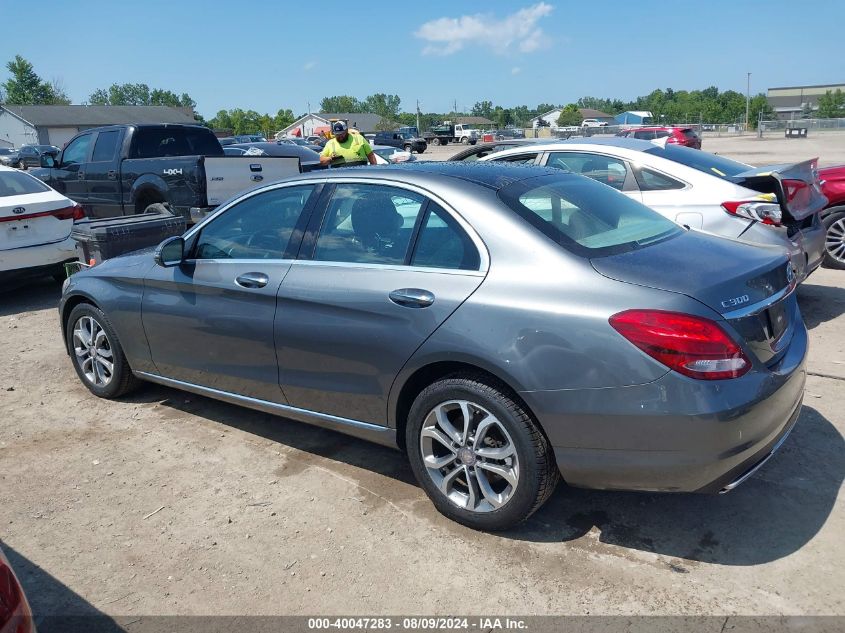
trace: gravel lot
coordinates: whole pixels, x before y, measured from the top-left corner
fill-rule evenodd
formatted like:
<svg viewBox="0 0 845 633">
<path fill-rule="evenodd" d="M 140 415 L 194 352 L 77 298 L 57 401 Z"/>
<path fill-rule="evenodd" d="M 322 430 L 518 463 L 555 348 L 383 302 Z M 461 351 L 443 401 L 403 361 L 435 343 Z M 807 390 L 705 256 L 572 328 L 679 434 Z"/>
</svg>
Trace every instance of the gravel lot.
<svg viewBox="0 0 845 633">
<path fill-rule="evenodd" d="M 790 440 L 757 476 L 727 496 L 632 494 L 559 489 L 547 505 L 519 530 L 499 535 L 480 534 L 447 521 L 433 509 L 399 453 L 327 431 L 153 385 L 117 403 L 96 399 L 79 383 L 60 342 L 55 307 L 60 288 L 49 280 L 0 293 L 0 522 L 3 547 L 18 572 L 45 631 L 51 630 L 47 615 L 105 613 L 121 617 L 160 614 L 793 614 L 844 614 L 845 556 L 841 541 L 845 526 L 842 484 L 845 473 L 845 272 L 820 269 L 799 291 L 799 300 L 812 337 L 804 411 Z M 755 150 L 775 140 L 711 139 L 704 146 L 714 151 L 719 143 L 744 143 Z M 732 153 L 741 160 L 752 162 L 750 151 Z M 435 156 L 456 149 L 448 145 L 425 156 Z"/>
</svg>

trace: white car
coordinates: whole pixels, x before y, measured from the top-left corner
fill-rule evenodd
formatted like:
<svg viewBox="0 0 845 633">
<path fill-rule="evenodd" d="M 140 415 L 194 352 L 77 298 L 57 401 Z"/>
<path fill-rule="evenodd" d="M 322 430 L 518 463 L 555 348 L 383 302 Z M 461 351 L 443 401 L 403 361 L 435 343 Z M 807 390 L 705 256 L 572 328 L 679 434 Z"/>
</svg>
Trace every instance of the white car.
<svg viewBox="0 0 845 633">
<path fill-rule="evenodd" d="M 480 161 L 503 161 L 568 169 L 604 183 L 641 202 L 682 226 L 752 243 L 781 247 L 788 253 L 798 280 L 802 281 L 821 264 L 824 253 L 824 229 L 817 215 L 827 202 L 821 192 L 814 160 L 796 164 L 758 169 L 708 152 L 679 146 L 619 137 L 598 139 L 580 139 L 522 146 L 487 155 Z"/>
<path fill-rule="evenodd" d="M 594 118 L 587 118 L 582 121 L 581 126 L 582 128 L 593 127 L 607 127 L 609 123 L 600 121 Z"/>
<path fill-rule="evenodd" d="M 64 277 L 63 263 L 77 260 L 75 241 L 70 237 L 74 221 L 85 217 L 82 207 L 30 175 L 15 169 L 0 166 L 0 280 L 23 275 L 51 275 L 59 279 Z"/>
<path fill-rule="evenodd" d="M 373 145 L 372 149 L 376 157 L 376 164 L 382 165 L 387 164 L 394 164 L 414 161 L 416 159 L 411 152 L 402 150 L 392 146 L 378 145 Z"/>
</svg>

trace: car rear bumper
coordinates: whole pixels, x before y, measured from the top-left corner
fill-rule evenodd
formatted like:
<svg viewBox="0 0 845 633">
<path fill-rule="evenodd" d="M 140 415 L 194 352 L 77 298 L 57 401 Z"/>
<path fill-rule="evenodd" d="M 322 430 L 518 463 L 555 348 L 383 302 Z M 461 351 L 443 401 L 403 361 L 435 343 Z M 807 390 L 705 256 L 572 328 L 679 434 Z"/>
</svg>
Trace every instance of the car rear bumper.
<svg viewBox="0 0 845 633">
<path fill-rule="evenodd" d="M 65 262 L 77 259 L 76 244 L 72 238 L 68 237 L 62 240 L 52 243 L 36 245 L 0 251 L 0 273 L 21 273 L 34 269 L 55 267 Z"/>
<path fill-rule="evenodd" d="M 521 394 L 538 418 L 553 447 L 558 467 L 569 485 L 598 489 L 694 492 L 718 492 L 735 487 L 766 460 L 789 432 L 800 414 L 806 373 L 807 332 L 803 325 L 796 331 L 787 353 L 773 369 L 757 369 L 738 379 L 709 382 L 690 379 L 672 372 L 649 384 L 621 388 L 527 392 Z"/>
</svg>

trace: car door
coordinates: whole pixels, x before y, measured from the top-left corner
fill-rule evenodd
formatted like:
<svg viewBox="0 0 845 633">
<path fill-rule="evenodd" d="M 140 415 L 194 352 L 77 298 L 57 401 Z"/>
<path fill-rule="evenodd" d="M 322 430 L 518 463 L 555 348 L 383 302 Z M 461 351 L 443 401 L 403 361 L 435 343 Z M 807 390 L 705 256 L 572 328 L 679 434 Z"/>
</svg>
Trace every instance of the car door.
<svg viewBox="0 0 845 633">
<path fill-rule="evenodd" d="M 281 386 L 293 407 L 385 426 L 389 391 L 396 375 L 414 352 L 482 282 L 486 269 L 486 254 L 481 243 L 455 215 L 410 185 L 398 186 L 358 181 L 338 183 L 325 192 L 322 214 L 315 214 L 300 256 L 281 285 L 275 328 Z"/>
<path fill-rule="evenodd" d="M 187 235 L 185 262 L 175 267 L 155 267 L 147 274 L 142 305 L 142 320 L 152 359 L 160 376 L 272 402 L 285 403 L 279 384 L 273 330 L 278 290 L 297 251 L 319 188 L 318 184 L 299 184 L 261 191 L 244 197 Z"/>
<path fill-rule="evenodd" d="M 570 151 L 549 151 L 539 163 L 549 167 L 564 169 L 586 176 L 612 187 L 638 201 L 642 201 L 642 197 L 638 189 L 631 165 L 625 160 L 611 156 L 594 152 L 569 150 Z"/>
<path fill-rule="evenodd" d="M 95 217 L 106 217 L 119 216 L 123 214 L 120 174 L 117 158 L 119 148 L 123 139 L 123 129 L 113 129 L 98 132 L 93 142 L 93 149 L 90 161 L 86 169 L 86 180 L 88 188 L 88 203 Z"/>
<path fill-rule="evenodd" d="M 58 157 L 57 164 L 52 170 L 52 179 L 51 186 L 74 201 L 83 205 L 88 212 L 90 208 L 87 197 L 88 193 L 88 187 L 86 177 L 86 169 L 92 147 L 93 133 L 87 133 L 78 136 L 71 140 Z"/>
<path fill-rule="evenodd" d="M 35 147 L 25 146 L 20 149 L 20 160 L 21 166 L 25 168 L 40 167 L 40 154 Z"/>
</svg>

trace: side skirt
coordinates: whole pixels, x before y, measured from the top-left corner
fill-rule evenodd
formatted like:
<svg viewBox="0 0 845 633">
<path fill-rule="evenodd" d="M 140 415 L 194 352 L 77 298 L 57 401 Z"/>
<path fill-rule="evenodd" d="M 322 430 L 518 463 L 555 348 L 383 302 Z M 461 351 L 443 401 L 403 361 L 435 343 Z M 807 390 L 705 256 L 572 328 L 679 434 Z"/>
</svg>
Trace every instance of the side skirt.
<svg viewBox="0 0 845 633">
<path fill-rule="evenodd" d="M 393 448 L 398 448 L 395 429 L 317 412 L 240 395 L 140 371 L 133 371 L 138 378 L 159 384 L 264 412 L 347 434 L 362 439 Z"/>
</svg>

